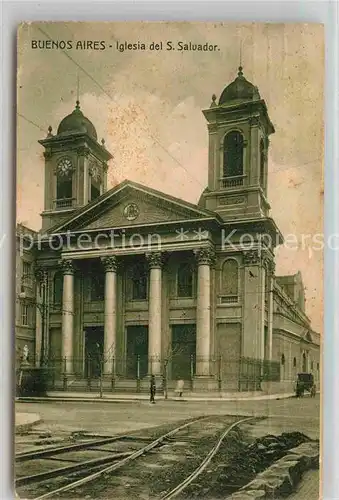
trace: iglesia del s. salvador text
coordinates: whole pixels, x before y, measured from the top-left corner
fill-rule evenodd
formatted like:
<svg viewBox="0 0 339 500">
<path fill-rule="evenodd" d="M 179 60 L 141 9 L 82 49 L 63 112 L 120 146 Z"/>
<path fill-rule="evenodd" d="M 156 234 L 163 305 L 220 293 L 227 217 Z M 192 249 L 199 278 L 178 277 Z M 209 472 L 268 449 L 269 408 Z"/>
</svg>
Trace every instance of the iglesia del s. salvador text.
<svg viewBox="0 0 339 500">
<path fill-rule="evenodd" d="M 298 372 L 310 372 L 319 381 L 320 336 L 312 328 L 305 311 L 304 289 L 300 273 L 287 276 L 275 276 L 274 247 L 283 243 L 283 237 L 269 213 L 270 207 L 267 196 L 269 136 L 275 132 L 266 105 L 257 88 L 246 79 L 240 67 L 237 77 L 222 92 L 219 99 L 213 94 L 210 107 L 204 110 L 209 141 L 208 164 L 208 184 L 196 205 L 128 180 L 107 189 L 107 175 L 112 155 L 98 138 L 95 126 L 83 113 L 78 100 L 74 110 L 61 121 L 54 135 L 51 126 L 46 137 L 39 141 L 44 151 L 45 165 L 44 201 L 41 233 L 35 233 L 19 224 L 17 228 L 16 348 L 18 353 L 28 347 L 30 364 L 49 367 L 55 389 L 85 390 L 90 385 L 95 387 L 99 378 L 105 390 L 130 391 L 148 389 L 150 375 L 171 390 L 179 379 L 193 392 L 208 391 L 212 394 L 249 391 L 290 392 Z M 33 236 L 36 243 L 25 247 L 25 242 Z M 252 244 L 244 245 L 244 234 Z"/>
</svg>

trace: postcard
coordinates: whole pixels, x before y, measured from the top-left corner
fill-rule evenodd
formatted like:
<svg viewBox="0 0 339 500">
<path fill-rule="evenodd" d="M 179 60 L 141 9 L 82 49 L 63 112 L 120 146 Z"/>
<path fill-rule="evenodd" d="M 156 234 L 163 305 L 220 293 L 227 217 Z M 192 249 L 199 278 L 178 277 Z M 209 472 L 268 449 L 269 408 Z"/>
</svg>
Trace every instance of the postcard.
<svg viewBox="0 0 339 500">
<path fill-rule="evenodd" d="M 17 184 L 15 353 L 16 357 L 15 491 L 20 499 L 60 498 L 115 499 L 226 498 L 319 498 L 321 359 L 323 324 L 323 154 L 324 30 L 321 24 L 299 24 L 155 22 L 35 22 L 19 25 L 17 39 Z"/>
</svg>

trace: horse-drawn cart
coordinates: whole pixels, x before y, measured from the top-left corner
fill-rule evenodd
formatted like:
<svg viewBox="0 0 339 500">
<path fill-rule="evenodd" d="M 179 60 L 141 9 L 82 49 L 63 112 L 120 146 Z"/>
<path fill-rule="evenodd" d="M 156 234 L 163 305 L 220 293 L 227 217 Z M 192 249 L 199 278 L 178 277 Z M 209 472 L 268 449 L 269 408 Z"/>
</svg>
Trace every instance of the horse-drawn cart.
<svg viewBox="0 0 339 500">
<path fill-rule="evenodd" d="M 305 392 L 309 392 L 311 397 L 315 397 L 316 393 L 316 386 L 315 386 L 313 374 L 309 373 L 298 373 L 295 388 L 296 397 L 303 397 Z"/>
</svg>

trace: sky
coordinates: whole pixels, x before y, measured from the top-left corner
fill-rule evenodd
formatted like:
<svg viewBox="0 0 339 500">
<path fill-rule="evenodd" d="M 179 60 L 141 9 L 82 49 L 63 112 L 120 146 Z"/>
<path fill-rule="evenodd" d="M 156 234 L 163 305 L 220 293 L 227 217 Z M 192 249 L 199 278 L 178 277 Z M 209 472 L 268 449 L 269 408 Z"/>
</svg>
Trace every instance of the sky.
<svg viewBox="0 0 339 500">
<path fill-rule="evenodd" d="M 294 243 L 276 250 L 276 275 L 293 274 L 301 270 L 305 287 L 306 311 L 312 321 L 313 328 L 323 333 L 323 252 L 311 245 L 311 235 L 323 235 L 323 135 L 324 39 L 323 26 L 315 24 L 156 23 L 34 23 L 21 25 L 18 31 L 17 115 L 17 220 L 34 229 L 40 229 L 44 187 L 44 164 L 43 149 L 37 141 L 47 136 L 48 125 L 52 125 L 54 134 L 61 119 L 74 109 L 78 84 L 81 109 L 97 128 L 98 140 L 105 139 L 107 148 L 114 156 L 108 169 L 108 188 L 127 178 L 196 204 L 207 183 L 208 151 L 207 124 L 201 110 L 208 108 L 214 93 L 219 97 L 222 91 L 236 76 L 240 59 L 245 77 L 258 87 L 276 131 L 270 138 L 268 182 L 268 198 L 271 205 L 271 215 L 284 235 Z M 184 42 L 217 44 L 220 50 L 211 52 L 175 51 L 118 51 L 115 43 L 157 43 Z M 72 48 L 63 50 L 32 48 L 37 41 L 72 41 Z M 82 48 L 88 41 L 105 41 L 106 50 L 74 48 L 80 40 Z"/>
</svg>

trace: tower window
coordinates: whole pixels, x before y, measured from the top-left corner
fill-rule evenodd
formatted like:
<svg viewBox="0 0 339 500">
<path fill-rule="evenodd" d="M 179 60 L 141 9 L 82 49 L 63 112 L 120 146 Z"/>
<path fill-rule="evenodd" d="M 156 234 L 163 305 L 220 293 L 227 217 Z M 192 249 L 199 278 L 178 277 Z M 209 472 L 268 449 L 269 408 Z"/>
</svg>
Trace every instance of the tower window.
<svg viewBox="0 0 339 500">
<path fill-rule="evenodd" d="M 238 262 L 233 259 L 229 259 L 224 262 L 222 267 L 221 278 L 221 287 L 222 302 L 226 303 L 237 302 L 238 300 Z"/>
<path fill-rule="evenodd" d="M 232 131 L 227 134 L 224 139 L 223 152 L 224 157 L 223 164 L 223 176 L 228 177 L 243 176 L 243 158 L 244 142 L 242 134 L 236 131 Z"/>
<path fill-rule="evenodd" d="M 294 357 L 293 360 L 293 367 L 296 367 L 297 361 L 296 362 L 296 357 Z"/>
<path fill-rule="evenodd" d="M 283 353 L 281 356 L 281 365 L 284 366 L 285 364 L 285 357 Z"/>
<path fill-rule="evenodd" d="M 188 263 L 181 263 L 178 268 L 177 285 L 177 297 L 193 297 L 193 271 L 191 265 Z"/>
<path fill-rule="evenodd" d="M 263 139 L 261 139 L 260 144 L 260 184 L 263 188 L 264 187 L 265 181 L 265 154 L 264 143 Z"/>
<path fill-rule="evenodd" d="M 63 207 L 72 206 L 72 178 L 70 177 L 58 177 L 57 182 L 57 206 L 59 207 Z"/>
</svg>

